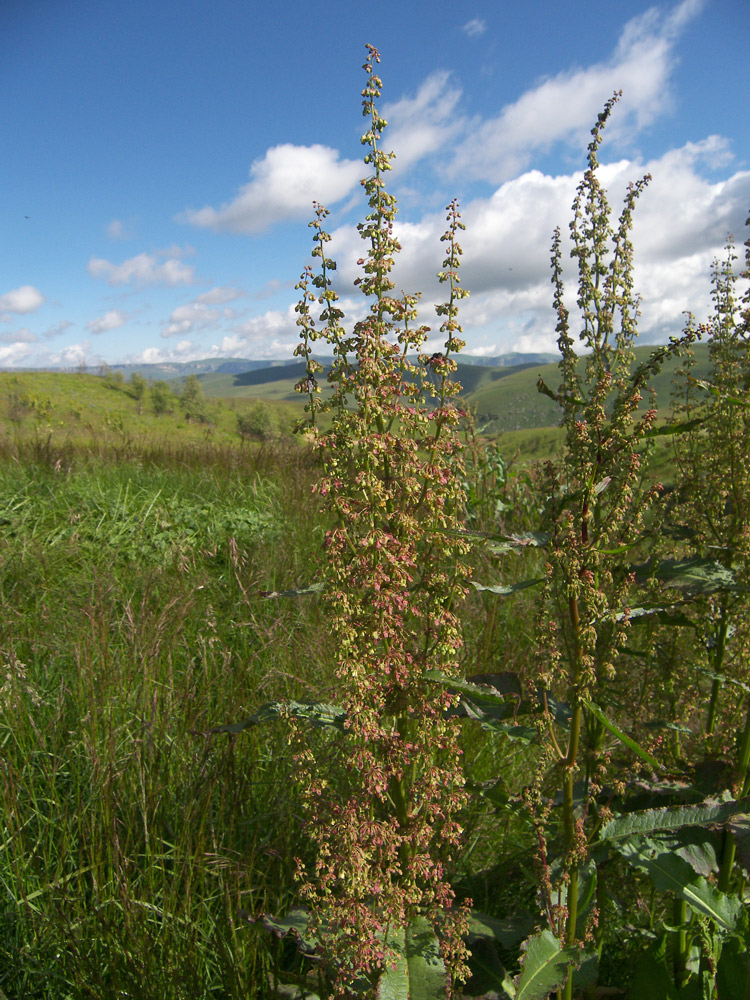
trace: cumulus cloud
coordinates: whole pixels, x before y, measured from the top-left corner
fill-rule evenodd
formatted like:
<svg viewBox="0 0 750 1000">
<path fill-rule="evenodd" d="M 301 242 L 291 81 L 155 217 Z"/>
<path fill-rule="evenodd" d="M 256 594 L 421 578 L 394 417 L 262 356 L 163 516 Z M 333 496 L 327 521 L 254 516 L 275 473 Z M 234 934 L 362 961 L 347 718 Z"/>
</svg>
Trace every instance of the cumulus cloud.
<svg viewBox="0 0 750 1000">
<path fill-rule="evenodd" d="M 383 113 L 389 124 L 385 144 L 397 154 L 393 165 L 394 171 L 404 171 L 425 156 L 446 147 L 448 143 L 464 126 L 463 120 L 454 114 L 461 95 L 461 90 L 453 84 L 449 72 L 435 72 L 427 78 L 413 97 L 405 97 L 384 106 Z"/>
<path fill-rule="evenodd" d="M 284 144 L 270 148 L 263 158 L 253 162 L 250 171 L 250 180 L 232 201 L 225 203 L 218 209 L 208 206 L 198 210 L 188 209 L 178 217 L 179 221 L 220 232 L 252 234 L 263 232 L 276 223 L 294 219 L 304 220 L 310 216 L 313 199 L 330 206 L 340 201 L 357 185 L 362 168 L 360 162 L 340 159 L 338 151 L 322 145 L 302 146 Z"/>
<path fill-rule="evenodd" d="M 0 347 L 0 365 L 5 366 L 12 367 L 28 360 L 31 353 L 30 349 L 25 341 L 17 341 L 5 346 Z"/>
<path fill-rule="evenodd" d="M 73 367 L 88 363 L 91 344 L 86 341 L 81 343 L 72 344 L 65 347 L 60 351 L 49 355 L 47 362 L 50 366 Z"/>
<path fill-rule="evenodd" d="M 482 20 L 480 17 L 473 17 L 460 29 L 471 38 L 479 38 L 479 36 L 484 34 L 487 29 L 487 22 Z"/>
<path fill-rule="evenodd" d="M 296 323 L 297 317 L 294 304 L 290 304 L 286 310 L 270 310 L 258 316 L 252 317 L 232 327 L 233 337 L 225 337 L 222 345 L 231 344 L 235 350 L 262 350 L 272 344 L 283 345 L 284 353 L 289 354 L 297 344 L 299 331 Z"/>
<path fill-rule="evenodd" d="M 116 329 L 124 325 L 128 318 L 127 314 L 119 310 L 115 309 L 107 312 L 102 316 L 95 319 L 86 324 L 86 327 L 92 334 L 97 335 L 112 330 Z"/>
<path fill-rule="evenodd" d="M 663 340 L 681 329 L 685 310 L 706 316 L 710 308 L 710 262 L 721 250 L 728 233 L 737 234 L 741 242 L 750 196 L 750 171 L 737 171 L 719 180 L 704 177 L 704 169 L 726 164 L 727 148 L 724 141 L 711 137 L 699 143 L 689 143 L 646 163 L 623 158 L 600 167 L 600 177 L 616 215 L 629 183 L 650 172 L 653 179 L 642 195 L 634 213 L 635 289 L 642 294 L 641 338 L 645 341 Z M 568 255 L 567 227 L 580 174 L 551 175 L 532 169 L 498 187 L 490 196 L 471 199 L 461 210 L 467 229 L 460 239 L 464 252 L 460 279 L 472 296 L 461 304 L 461 321 L 474 343 L 494 345 L 490 352 L 552 350 L 555 342 L 550 282 L 550 245 L 554 228 L 561 227 L 567 292 L 574 310 L 576 274 Z M 439 239 L 447 225 L 441 213 L 433 213 L 411 223 L 397 222 L 394 231 L 402 246 L 392 275 L 398 289 L 423 292 L 420 319 L 437 331 L 440 325 L 432 307 L 446 298 L 446 290 L 435 279 L 443 255 Z M 337 290 L 342 296 L 351 294 L 352 283 L 361 273 L 355 262 L 363 253 L 362 242 L 353 226 L 341 226 L 332 232 L 331 255 L 338 261 Z"/>
<path fill-rule="evenodd" d="M 36 343 L 39 338 L 26 327 L 14 331 L 10 331 L 0 335 L 0 342 L 11 344 L 21 344 Z"/>
<path fill-rule="evenodd" d="M 45 302 L 45 296 L 32 285 L 24 285 L 0 295 L 0 313 L 28 314 L 37 310 Z M 6 320 L 11 317 L 1 317 Z"/>
<path fill-rule="evenodd" d="M 233 316 L 232 309 L 221 310 L 212 306 L 220 305 L 239 297 L 242 293 L 233 288 L 220 286 L 198 296 L 192 301 L 173 310 L 161 333 L 162 338 L 182 336 L 216 325 L 219 319 Z"/>
<path fill-rule="evenodd" d="M 675 43 L 680 33 L 705 5 L 705 0 L 684 0 L 670 14 L 654 7 L 627 23 L 610 58 L 585 68 L 569 70 L 544 80 L 470 134 L 458 150 L 451 168 L 453 173 L 500 183 L 526 167 L 535 152 L 547 152 L 556 142 L 571 143 L 580 148 L 605 100 L 618 88 L 627 93 L 627 103 L 620 111 L 618 122 L 610 131 L 610 136 L 645 127 L 666 109 L 671 101 L 670 76 L 676 60 Z"/>
<path fill-rule="evenodd" d="M 196 279 L 194 268 L 183 263 L 177 256 L 173 255 L 164 260 L 160 261 L 157 254 L 151 254 L 143 252 L 116 265 L 105 259 L 92 257 L 88 264 L 88 272 L 93 278 L 106 280 L 109 285 L 129 285 L 143 286 L 163 285 L 167 286 L 192 285 Z"/>
<path fill-rule="evenodd" d="M 238 289 L 227 286 L 217 286 L 210 290 L 197 296 L 195 302 L 207 305 L 219 305 L 236 299 L 243 296 L 244 293 Z"/>
</svg>

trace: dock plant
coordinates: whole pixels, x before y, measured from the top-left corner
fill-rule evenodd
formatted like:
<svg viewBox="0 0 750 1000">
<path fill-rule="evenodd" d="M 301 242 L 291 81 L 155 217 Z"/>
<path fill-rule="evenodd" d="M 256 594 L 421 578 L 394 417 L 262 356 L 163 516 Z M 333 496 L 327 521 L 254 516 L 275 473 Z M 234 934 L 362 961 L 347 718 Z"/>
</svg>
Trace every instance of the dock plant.
<svg viewBox="0 0 750 1000">
<path fill-rule="evenodd" d="M 325 537 L 324 594 L 335 655 L 335 698 L 344 716 L 337 736 L 312 750 L 304 724 L 296 729 L 297 763 L 307 811 L 307 829 L 315 847 L 315 861 L 300 865 L 300 890 L 310 910 L 309 933 L 319 939 L 335 989 L 340 993 L 369 984 L 384 996 L 406 996 L 415 963 L 447 993 L 465 977 L 465 909 L 456 903 L 449 879 L 451 856 L 462 838 L 458 815 L 466 801 L 456 721 L 445 714 L 455 698 L 428 676 L 434 669 L 455 676 L 462 639 L 456 609 L 467 588 L 466 543 L 457 536 L 464 503 L 458 426 L 462 418 L 453 355 L 463 347 L 457 305 L 465 293 L 459 282 L 461 220 L 456 201 L 448 206 L 444 267 L 439 276 L 448 291 L 446 303 L 438 307 L 444 350 L 430 354 L 423 351 L 429 329 L 417 322 L 418 295 L 395 292 L 393 269 L 400 247 L 394 231 L 396 200 L 385 188 L 392 157 L 382 146 L 385 123 L 375 104 L 381 93 L 377 51 L 368 45 L 363 96 L 365 162 L 370 172 L 362 182 L 369 209 L 358 229 L 365 246 L 358 285 L 368 304 L 365 316 L 347 333 L 333 282 L 336 263 L 327 256 L 326 210 L 318 205 L 312 226 L 317 274 L 306 268 L 299 285 L 302 295 L 298 311 L 307 374 L 297 388 L 308 395 L 309 422 L 324 471 L 315 489 L 332 524 Z M 313 341 L 320 340 L 335 357 L 329 376 L 333 397 L 321 402 L 318 380 L 323 366 L 312 358 Z M 330 429 L 323 433 L 316 425 L 320 410 L 330 413 Z"/>
</svg>

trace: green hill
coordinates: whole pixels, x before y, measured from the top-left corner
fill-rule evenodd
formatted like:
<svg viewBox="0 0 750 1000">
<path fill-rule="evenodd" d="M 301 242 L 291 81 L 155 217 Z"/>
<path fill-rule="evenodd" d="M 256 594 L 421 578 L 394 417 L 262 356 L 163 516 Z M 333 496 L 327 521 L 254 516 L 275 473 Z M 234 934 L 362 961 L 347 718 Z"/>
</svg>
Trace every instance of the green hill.
<svg viewBox="0 0 750 1000">
<path fill-rule="evenodd" d="M 559 419 L 558 408 L 553 400 L 538 392 L 537 383 L 540 375 L 552 390 L 559 382 L 557 364 L 527 362 L 513 366 L 493 367 L 479 364 L 459 362 L 457 376 L 462 386 L 462 395 L 476 412 L 480 429 L 491 434 L 555 426 Z M 300 362 L 291 365 L 258 369 L 241 373 L 212 373 L 198 376 L 207 397 L 230 399 L 254 399 L 301 404 L 301 398 L 293 387 L 304 375 L 304 363 Z M 660 407 L 669 407 L 674 370 L 679 362 L 672 360 L 654 381 Z M 708 360 L 706 345 L 697 345 L 695 352 L 699 377 L 707 372 Z M 636 364 L 647 360 L 655 348 L 651 346 L 636 347 Z M 319 379 L 324 393 L 328 390 L 324 372 Z M 582 358 L 580 364 L 582 370 L 586 360 Z"/>
<path fill-rule="evenodd" d="M 497 433 L 555 426 L 559 420 L 559 408 L 553 400 L 537 391 L 537 383 L 540 376 L 553 391 L 559 383 L 558 364 L 507 369 L 490 369 L 490 378 L 466 393 L 467 401 L 475 409 L 479 429 L 485 433 Z M 652 382 L 657 398 L 657 405 L 663 410 L 670 408 L 674 373 L 681 361 L 672 358 Z M 695 347 L 696 377 L 705 377 L 708 372 L 708 351 L 706 345 L 700 344 Z M 654 350 L 654 345 L 635 348 L 636 365 L 647 361 Z M 586 362 L 583 357 L 578 364 L 581 372 Z M 649 399 L 645 397 L 642 407 L 649 405 Z"/>
</svg>

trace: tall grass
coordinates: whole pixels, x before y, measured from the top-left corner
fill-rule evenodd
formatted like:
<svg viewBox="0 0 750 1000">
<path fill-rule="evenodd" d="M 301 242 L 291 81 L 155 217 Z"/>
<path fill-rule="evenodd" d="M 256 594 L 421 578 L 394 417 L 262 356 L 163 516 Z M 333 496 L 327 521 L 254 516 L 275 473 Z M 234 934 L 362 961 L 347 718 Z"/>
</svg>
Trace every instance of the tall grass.
<svg viewBox="0 0 750 1000">
<path fill-rule="evenodd" d="M 294 855 L 305 852 L 288 820 L 296 807 L 288 776 L 292 763 L 282 733 L 268 729 L 238 741 L 205 737 L 211 726 L 235 719 L 265 695 L 292 697 L 324 688 L 324 642 L 312 603 L 271 604 L 259 594 L 305 577 L 317 528 L 308 502 L 309 464 L 301 448 L 253 449 L 183 451 L 149 448 L 129 463 L 95 462 L 67 450 L 40 464 L 25 456 L 0 469 L 0 742 L 2 753 L 0 860 L 0 986 L 9 997 L 242 997 L 262 995 L 273 948 L 243 914 L 286 907 Z"/>
</svg>

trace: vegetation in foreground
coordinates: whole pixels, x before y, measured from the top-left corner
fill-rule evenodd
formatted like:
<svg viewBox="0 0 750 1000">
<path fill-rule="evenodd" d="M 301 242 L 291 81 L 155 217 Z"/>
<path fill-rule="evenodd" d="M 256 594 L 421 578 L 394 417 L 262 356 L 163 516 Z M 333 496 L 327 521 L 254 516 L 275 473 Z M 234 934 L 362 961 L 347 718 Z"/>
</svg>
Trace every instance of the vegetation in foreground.
<svg viewBox="0 0 750 1000">
<path fill-rule="evenodd" d="M 410 361 L 425 334 L 413 326 L 414 299 L 390 296 L 393 200 L 386 193 L 374 50 L 369 50 L 366 98 L 370 212 L 361 230 L 368 246 L 365 286 L 373 308 L 351 337 L 342 331 L 320 208 L 313 231 L 320 272 L 303 274 L 300 315 L 314 447 L 278 437 L 263 445 L 220 435 L 199 392 L 148 399 L 189 438 L 136 436 L 111 421 L 63 439 L 48 431 L 54 405 L 11 390 L 0 478 L 2 827 L 0 846 L 0 986 L 10 998 L 323 996 L 333 992 L 421 999 L 455 991 L 525 1000 L 550 996 L 740 997 L 748 993 L 747 835 L 750 783 L 748 576 L 750 298 L 741 295 L 731 249 L 714 271 L 715 313 L 709 322 L 640 364 L 632 360 L 636 316 L 629 231 L 640 184 L 631 189 L 615 227 L 596 173 L 598 148 L 611 103 L 596 126 L 572 227 L 587 361 L 579 363 L 563 294 L 559 239 L 555 241 L 554 286 L 561 360 L 558 380 L 540 386 L 562 415 L 563 453 L 540 469 L 508 465 L 502 450 L 470 435 L 463 450 L 456 433 L 464 416 L 451 355 L 459 349 L 458 210 L 451 205 L 446 242 L 445 353 Z M 671 423 L 658 423 L 647 390 L 669 354 L 685 358 Z M 337 347 L 333 397 L 319 401 L 312 345 L 319 336 Z M 648 471 L 658 442 L 676 443 L 671 490 L 660 491 Z M 697 370 L 689 346 L 699 333 L 708 340 L 709 370 Z M 130 388 L 97 386 L 123 400 Z"/>
</svg>

